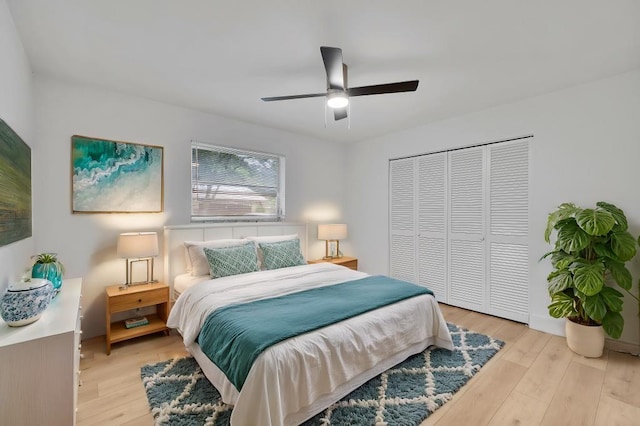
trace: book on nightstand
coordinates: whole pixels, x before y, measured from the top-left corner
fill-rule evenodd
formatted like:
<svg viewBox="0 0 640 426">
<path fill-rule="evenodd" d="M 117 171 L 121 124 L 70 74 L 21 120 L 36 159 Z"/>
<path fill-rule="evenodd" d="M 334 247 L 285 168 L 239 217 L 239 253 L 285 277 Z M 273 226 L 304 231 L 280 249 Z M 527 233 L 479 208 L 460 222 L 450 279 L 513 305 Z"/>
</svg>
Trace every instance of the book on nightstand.
<svg viewBox="0 0 640 426">
<path fill-rule="evenodd" d="M 143 316 L 143 317 L 130 318 L 130 319 L 125 320 L 125 326 L 127 329 L 131 328 L 145 325 L 149 324 L 149 322 L 147 318 Z"/>
</svg>

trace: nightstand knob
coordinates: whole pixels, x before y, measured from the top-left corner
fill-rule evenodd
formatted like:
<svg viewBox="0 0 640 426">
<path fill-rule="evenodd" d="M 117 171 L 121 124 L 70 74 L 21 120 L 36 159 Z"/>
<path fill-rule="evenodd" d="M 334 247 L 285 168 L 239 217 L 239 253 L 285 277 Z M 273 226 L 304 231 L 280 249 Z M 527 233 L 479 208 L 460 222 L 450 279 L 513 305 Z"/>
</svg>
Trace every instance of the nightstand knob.
<svg viewBox="0 0 640 426">
<path fill-rule="evenodd" d="M 138 303 L 141 303 L 142 301 L 142 299 L 138 299 Z"/>
</svg>

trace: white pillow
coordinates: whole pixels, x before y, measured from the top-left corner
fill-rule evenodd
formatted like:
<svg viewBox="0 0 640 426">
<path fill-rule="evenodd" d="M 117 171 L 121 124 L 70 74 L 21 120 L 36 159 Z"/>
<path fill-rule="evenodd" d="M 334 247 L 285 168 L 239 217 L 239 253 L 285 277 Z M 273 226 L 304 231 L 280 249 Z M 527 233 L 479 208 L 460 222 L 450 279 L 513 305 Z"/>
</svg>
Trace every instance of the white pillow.
<svg viewBox="0 0 640 426">
<path fill-rule="evenodd" d="M 240 246 L 248 243 L 249 239 L 219 239 L 221 240 L 198 241 L 186 241 L 183 243 L 185 248 L 185 257 L 188 273 L 193 276 L 203 276 L 211 274 L 209 263 L 203 249 L 205 247 L 213 249 L 218 248 Z"/>
<path fill-rule="evenodd" d="M 288 234 L 290 235 L 268 236 L 249 236 L 245 238 L 254 242 L 256 246 L 259 264 L 260 269 L 263 270 L 265 269 L 264 260 L 264 256 L 262 251 L 259 246 L 259 243 L 272 243 L 285 241 L 299 239 L 298 234 Z"/>
</svg>

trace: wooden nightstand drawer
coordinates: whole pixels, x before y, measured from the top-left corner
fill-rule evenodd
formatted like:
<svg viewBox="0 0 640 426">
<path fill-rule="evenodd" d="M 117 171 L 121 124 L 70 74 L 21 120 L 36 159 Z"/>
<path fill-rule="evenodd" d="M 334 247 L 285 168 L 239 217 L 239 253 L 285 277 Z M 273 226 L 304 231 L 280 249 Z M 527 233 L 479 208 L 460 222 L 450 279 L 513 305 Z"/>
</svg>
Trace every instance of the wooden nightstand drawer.
<svg viewBox="0 0 640 426">
<path fill-rule="evenodd" d="M 165 302 L 168 300 L 168 288 L 162 288 L 160 289 L 150 290 L 142 292 L 128 294 L 124 294 L 112 297 L 110 300 L 110 309 L 111 313 L 124 311 L 157 304 Z"/>
</svg>

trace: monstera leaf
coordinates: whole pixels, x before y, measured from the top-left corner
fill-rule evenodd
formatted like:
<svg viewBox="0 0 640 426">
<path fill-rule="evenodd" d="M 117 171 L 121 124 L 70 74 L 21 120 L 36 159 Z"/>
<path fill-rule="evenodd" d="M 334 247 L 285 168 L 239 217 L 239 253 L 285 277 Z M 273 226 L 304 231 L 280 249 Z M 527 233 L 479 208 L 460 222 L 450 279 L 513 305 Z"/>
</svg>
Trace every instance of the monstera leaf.
<svg viewBox="0 0 640 426">
<path fill-rule="evenodd" d="M 551 234 L 557 223 L 562 220 L 572 217 L 575 213 L 581 210 L 572 203 L 564 203 L 559 206 L 557 210 L 549 215 L 545 232 L 545 241 L 549 244 Z"/>
<path fill-rule="evenodd" d="M 611 248 L 613 252 L 616 256 L 619 261 L 625 262 L 633 258 L 636 254 L 636 242 L 632 235 L 625 231 L 618 230 L 620 231 L 613 231 L 610 236 L 611 242 Z"/>
<path fill-rule="evenodd" d="M 608 211 L 596 209 L 585 209 L 576 214 L 575 218 L 578 226 L 590 235 L 597 236 L 601 236 L 605 235 L 612 230 L 616 222 L 613 216 Z"/>
<path fill-rule="evenodd" d="M 573 282 L 576 289 L 588 296 L 592 296 L 600 292 L 604 284 L 604 264 L 601 262 L 588 263 L 590 262 L 580 261 L 582 262 L 575 262 L 572 266 L 573 278 Z"/>
<path fill-rule="evenodd" d="M 565 289 L 573 287 L 573 276 L 567 268 L 566 270 L 554 271 L 549 275 L 548 280 L 549 284 L 548 289 L 550 295 L 552 296 L 557 293 L 564 291 Z"/>
<path fill-rule="evenodd" d="M 605 264 L 615 282 L 622 288 L 628 291 L 631 290 L 633 283 L 631 274 L 627 268 L 621 263 L 611 260 L 607 260 Z"/>
<path fill-rule="evenodd" d="M 587 315 L 598 323 L 602 323 L 607 312 L 621 312 L 623 305 L 622 299 L 623 295 L 619 292 L 611 287 L 605 286 L 602 291 L 595 295 L 586 297 L 583 303 L 584 309 Z"/>
<path fill-rule="evenodd" d="M 615 312 L 609 311 L 604 317 L 602 321 L 602 325 L 605 332 L 611 337 L 615 339 L 619 339 L 623 331 L 624 325 L 624 319 L 619 312 Z"/>
<path fill-rule="evenodd" d="M 548 308 L 550 315 L 555 318 L 563 318 L 575 316 L 577 312 L 574 307 L 574 301 L 572 297 L 563 292 L 561 292 L 553 295 L 551 299 L 551 303 Z"/>
<path fill-rule="evenodd" d="M 573 253 L 581 251 L 589 245 L 590 239 L 589 234 L 582 229 L 577 223 L 575 219 L 571 218 L 572 219 L 565 219 L 557 224 L 558 231 L 557 236 L 556 246 L 568 253 Z"/>
<path fill-rule="evenodd" d="M 624 231 L 628 230 L 628 225 L 626 217 L 623 211 L 614 205 L 604 202 L 596 203 L 597 207 L 605 210 L 611 214 L 614 218 L 618 226 Z"/>
</svg>

